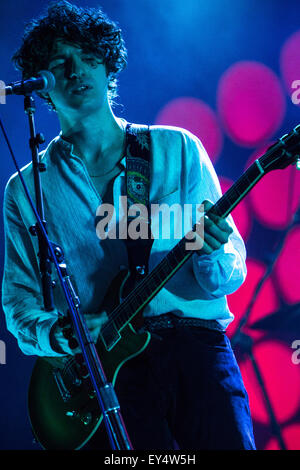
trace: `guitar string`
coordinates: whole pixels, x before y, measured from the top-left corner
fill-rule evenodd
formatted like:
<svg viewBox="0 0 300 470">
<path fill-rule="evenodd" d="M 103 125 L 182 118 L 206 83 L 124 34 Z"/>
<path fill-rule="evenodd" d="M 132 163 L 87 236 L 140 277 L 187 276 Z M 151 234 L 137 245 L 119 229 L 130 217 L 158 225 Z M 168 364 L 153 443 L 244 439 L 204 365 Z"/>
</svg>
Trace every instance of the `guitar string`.
<svg viewBox="0 0 300 470">
<path fill-rule="evenodd" d="M 103 326 L 101 330 L 103 331 L 112 326 L 111 324 L 117 321 L 125 310 L 132 306 L 136 297 L 136 291 L 140 291 L 142 295 L 145 292 L 148 298 L 153 295 L 153 291 L 159 287 L 159 285 L 166 279 L 160 279 L 159 274 L 163 269 L 165 267 L 172 270 L 177 269 L 171 267 L 168 260 L 165 257 L 156 267 L 153 271 L 146 276 L 136 288 L 136 289 L 129 294 L 110 314 L 110 318 Z M 152 293 L 149 295 L 145 288 L 145 283 L 152 289 Z M 129 318 L 127 314 L 126 321 L 122 327 L 129 321 L 132 316 L 131 314 Z M 158 277 L 160 282 L 158 285 L 155 277 Z M 154 288 L 150 286 L 152 281 L 154 281 Z M 149 299 L 146 299 L 143 303 L 144 303 Z M 136 312 L 138 308 L 135 308 L 135 312 Z M 169 254 L 173 251 L 172 249 Z"/>
</svg>

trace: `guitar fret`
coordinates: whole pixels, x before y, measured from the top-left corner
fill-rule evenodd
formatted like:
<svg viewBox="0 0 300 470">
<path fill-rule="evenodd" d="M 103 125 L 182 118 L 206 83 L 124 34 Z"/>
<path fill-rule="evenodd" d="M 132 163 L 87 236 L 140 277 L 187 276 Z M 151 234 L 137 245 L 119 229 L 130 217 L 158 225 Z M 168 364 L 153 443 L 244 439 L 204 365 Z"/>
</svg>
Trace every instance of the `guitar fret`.
<svg viewBox="0 0 300 470">
<path fill-rule="evenodd" d="M 121 328 L 123 323 L 122 314 L 121 315 L 114 318 L 114 323 L 117 329 Z"/>
<path fill-rule="evenodd" d="M 142 304 L 147 302 L 147 301 L 155 292 L 171 276 L 173 272 L 180 264 L 186 256 L 187 253 L 184 247 L 186 240 L 182 239 L 170 252 L 156 267 L 153 272 L 148 275 L 146 279 L 139 284 L 134 291 L 134 296 L 130 294 L 126 299 L 126 303 L 122 302 L 114 311 L 115 317 L 119 319 L 121 325 L 120 329 L 129 321 Z M 124 314 L 125 310 L 127 314 Z"/>
<path fill-rule="evenodd" d="M 137 292 L 136 292 L 134 296 L 132 296 L 129 306 L 129 307 L 131 311 L 135 311 L 142 302 L 143 300 Z"/>
<path fill-rule="evenodd" d="M 225 193 L 213 207 L 211 211 L 222 217 L 226 217 L 246 194 L 262 175 L 260 168 L 256 164 L 252 164 L 246 171 L 240 179 Z"/>
</svg>

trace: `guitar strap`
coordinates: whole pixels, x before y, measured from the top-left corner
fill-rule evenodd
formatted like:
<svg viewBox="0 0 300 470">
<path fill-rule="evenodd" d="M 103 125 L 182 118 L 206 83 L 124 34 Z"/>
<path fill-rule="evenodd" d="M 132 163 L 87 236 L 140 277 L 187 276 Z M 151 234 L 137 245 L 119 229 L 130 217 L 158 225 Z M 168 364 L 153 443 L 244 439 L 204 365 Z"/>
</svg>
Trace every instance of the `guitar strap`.
<svg viewBox="0 0 300 470">
<path fill-rule="evenodd" d="M 144 126 L 128 123 L 126 127 L 126 168 L 125 172 L 127 203 L 127 236 L 125 242 L 127 249 L 130 270 L 133 278 L 137 281 L 148 273 L 148 262 L 153 240 L 151 234 L 151 222 L 150 201 L 149 197 L 150 189 L 150 162 L 151 148 L 150 131 L 149 126 Z"/>
</svg>

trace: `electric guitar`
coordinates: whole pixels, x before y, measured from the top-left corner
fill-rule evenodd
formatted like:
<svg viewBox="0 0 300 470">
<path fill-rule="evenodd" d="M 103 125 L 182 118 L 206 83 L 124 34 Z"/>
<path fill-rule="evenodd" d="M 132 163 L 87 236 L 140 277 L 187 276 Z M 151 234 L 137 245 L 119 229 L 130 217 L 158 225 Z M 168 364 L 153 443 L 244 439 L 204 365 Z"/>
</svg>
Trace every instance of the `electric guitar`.
<svg viewBox="0 0 300 470">
<path fill-rule="evenodd" d="M 101 425 L 103 418 L 89 381 L 78 374 L 78 368 L 73 355 L 65 358 L 38 358 L 34 366 L 29 387 L 28 400 L 29 417 L 34 435 L 44 449 L 78 449 L 84 446 Z M 185 249 L 186 240 L 184 237 L 147 276 L 123 299 L 122 293 L 130 275 L 128 270 L 120 271 L 112 283 L 105 297 L 101 311 L 107 312 L 108 318 L 101 330 L 96 347 L 108 381 L 115 384 L 119 370 L 124 363 L 144 351 L 150 340 L 150 332 L 136 333 L 134 322 L 140 317 L 144 308 L 163 287 L 167 282 L 194 253 Z M 283 169 L 292 164 L 300 165 L 300 124 L 289 133 L 285 135 L 269 148 L 266 153 L 254 162 L 208 212 L 212 212 L 224 218 L 232 211 L 265 174 L 273 170 Z"/>
</svg>

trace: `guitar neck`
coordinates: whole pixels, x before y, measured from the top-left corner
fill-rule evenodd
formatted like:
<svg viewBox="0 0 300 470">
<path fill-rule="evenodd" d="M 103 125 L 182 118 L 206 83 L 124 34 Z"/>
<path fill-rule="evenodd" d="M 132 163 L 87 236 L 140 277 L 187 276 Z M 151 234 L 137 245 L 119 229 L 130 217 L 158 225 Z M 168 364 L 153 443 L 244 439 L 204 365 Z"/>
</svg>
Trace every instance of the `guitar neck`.
<svg viewBox="0 0 300 470">
<path fill-rule="evenodd" d="M 119 331 L 128 324 L 133 317 L 150 302 L 153 298 L 175 274 L 181 267 L 192 255 L 195 251 L 186 251 L 186 245 L 187 239 L 183 238 L 141 282 L 122 302 L 120 305 L 111 312 L 109 322 L 113 322 L 115 326 Z M 231 212 L 263 176 L 264 172 L 259 160 L 256 160 L 246 171 L 217 202 L 206 213 L 213 213 L 223 218 L 227 217 Z"/>
<path fill-rule="evenodd" d="M 228 190 L 214 205 L 207 213 L 211 212 L 223 218 L 226 218 L 240 202 L 250 191 L 264 175 L 265 173 L 260 163 L 260 159 L 254 162 L 246 171 Z"/>
</svg>

